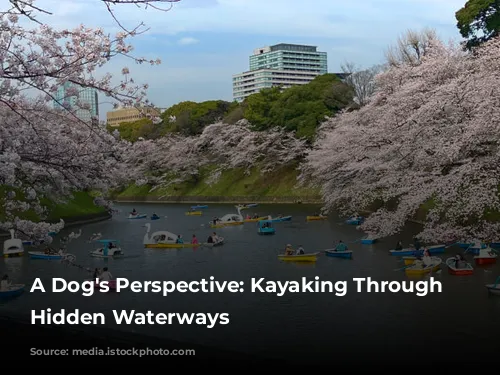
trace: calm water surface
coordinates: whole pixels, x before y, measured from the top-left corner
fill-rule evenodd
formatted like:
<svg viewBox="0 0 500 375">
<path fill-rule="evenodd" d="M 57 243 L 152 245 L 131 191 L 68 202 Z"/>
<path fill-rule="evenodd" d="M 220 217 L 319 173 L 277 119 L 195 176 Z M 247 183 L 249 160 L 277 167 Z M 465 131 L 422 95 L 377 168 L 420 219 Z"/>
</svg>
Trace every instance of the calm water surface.
<svg viewBox="0 0 500 375">
<path fill-rule="evenodd" d="M 183 294 L 173 293 L 166 297 L 150 293 L 97 293 L 91 297 L 83 297 L 79 294 L 59 293 L 29 293 L 0 305 L 1 312 L 28 314 L 31 309 L 79 309 L 84 312 L 102 312 L 110 314 L 107 323 L 120 330 L 127 330 L 184 341 L 245 351 L 263 352 L 277 356 L 285 355 L 278 350 L 269 353 L 269 348 L 285 348 L 287 355 L 298 353 L 315 355 L 336 344 L 374 347 L 442 336 L 458 340 L 482 341 L 498 335 L 500 324 L 500 297 L 489 297 L 483 285 L 492 282 L 500 272 L 498 265 L 476 269 L 473 276 L 461 277 L 449 275 L 444 269 L 434 277 L 443 283 L 443 292 L 421 297 L 400 293 L 356 293 L 352 277 L 371 277 L 376 280 L 406 280 L 404 272 L 394 270 L 405 266 L 395 257 L 389 257 L 388 252 L 399 239 L 410 242 L 412 231 L 411 227 L 398 238 L 389 238 L 375 245 L 361 245 L 358 240 L 364 235 L 353 226 L 344 225 L 340 219 L 332 218 L 328 221 L 306 222 L 305 216 L 317 211 L 318 207 L 302 205 L 261 205 L 248 213 L 293 215 L 292 222 L 276 223 L 276 236 L 258 236 L 255 223 L 247 223 L 242 226 L 217 229 L 218 234 L 226 238 L 226 244 L 220 248 L 178 249 L 144 249 L 142 243 L 145 232 L 144 223 L 151 223 L 152 231 L 165 230 L 180 234 L 187 240 L 195 233 L 202 242 L 213 231 L 207 224 L 211 218 L 236 211 L 233 205 L 210 205 L 204 216 L 184 216 L 189 205 L 123 204 L 116 207 L 123 211 L 111 220 L 82 226 L 83 235 L 69 245 L 68 252 L 77 255 L 76 263 L 86 268 L 108 266 L 115 277 L 125 277 L 131 280 L 198 280 L 212 276 L 219 280 L 244 280 L 247 288 L 244 293 Z M 210 330 L 204 326 L 173 325 L 115 326 L 111 313 L 112 309 L 163 312 L 181 312 L 230 313 L 230 325 L 217 325 Z M 8 273 L 15 281 L 31 285 L 36 276 L 49 286 L 52 276 L 81 281 L 89 277 L 88 272 L 76 267 L 63 265 L 58 261 L 32 260 L 27 257 L 0 260 L 0 271 Z M 248 292 L 251 277 L 285 281 L 317 277 L 323 280 L 348 280 L 348 294 L 343 297 L 327 294 L 301 293 L 282 296 Z M 307 252 L 319 251 L 330 247 L 338 238 L 348 243 L 354 254 L 352 261 L 320 256 L 316 264 L 297 264 L 280 262 L 277 257 L 287 243 L 303 245 Z M 86 242 L 90 235 L 100 231 L 105 238 L 119 239 L 127 258 L 107 261 L 93 258 L 87 254 L 96 247 Z M 154 212 L 161 216 L 160 220 L 127 220 L 127 216 L 132 207 L 149 215 Z M 454 255 L 455 251 L 450 249 L 441 258 Z M 79 230 L 72 228 L 62 233 Z"/>
</svg>

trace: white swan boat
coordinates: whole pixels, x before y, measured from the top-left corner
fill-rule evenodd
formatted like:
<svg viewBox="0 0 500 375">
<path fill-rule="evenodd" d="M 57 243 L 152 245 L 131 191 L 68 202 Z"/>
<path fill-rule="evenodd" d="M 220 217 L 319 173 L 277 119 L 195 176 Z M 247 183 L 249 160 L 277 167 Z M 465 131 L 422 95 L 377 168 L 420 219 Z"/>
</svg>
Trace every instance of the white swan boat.
<svg viewBox="0 0 500 375">
<path fill-rule="evenodd" d="M 189 248 L 201 246 L 201 244 L 182 243 L 178 243 L 179 236 L 168 231 L 158 231 L 154 232 L 150 235 L 151 226 L 150 223 L 146 223 L 145 226 L 147 228 L 146 233 L 144 236 L 143 243 L 145 248 Z"/>
<path fill-rule="evenodd" d="M 243 225 L 244 221 L 244 219 L 242 215 L 238 214 L 226 214 L 221 218 L 217 220 L 213 220 L 209 222 L 210 227 L 213 228 L 221 228 L 229 226 Z"/>
<path fill-rule="evenodd" d="M 10 257 L 21 256 L 24 254 L 24 250 L 23 241 L 20 239 L 15 238 L 15 233 L 14 229 L 10 229 L 11 238 L 5 241 L 4 240 L 3 253 L 4 257 Z"/>
</svg>

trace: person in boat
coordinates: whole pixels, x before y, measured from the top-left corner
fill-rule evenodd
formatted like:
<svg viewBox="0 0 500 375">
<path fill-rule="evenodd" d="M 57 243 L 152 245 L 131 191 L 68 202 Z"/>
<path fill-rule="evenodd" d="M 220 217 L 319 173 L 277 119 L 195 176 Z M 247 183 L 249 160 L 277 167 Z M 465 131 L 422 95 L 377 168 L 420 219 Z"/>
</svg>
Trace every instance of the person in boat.
<svg viewBox="0 0 500 375">
<path fill-rule="evenodd" d="M 112 249 L 117 247 L 111 242 L 108 243 L 108 248 L 111 249 Z"/>
<path fill-rule="evenodd" d="M 137 211 L 134 209 L 136 208 L 134 208 L 131 213 L 131 215 L 135 216 L 136 214 L 137 216 Z"/>
<path fill-rule="evenodd" d="M 459 269 L 459 267 L 460 269 L 465 261 L 464 257 L 460 254 L 457 254 L 455 257 L 455 268 Z"/>
<path fill-rule="evenodd" d="M 432 263 L 432 258 L 431 258 L 429 250 L 426 248 L 424 248 L 424 250 L 422 260 L 424 267 L 427 267 L 431 265 Z"/>
<path fill-rule="evenodd" d="M 251 219 L 251 218 L 250 214 L 247 214 L 245 219 L 247 220 Z"/>
<path fill-rule="evenodd" d="M 260 217 L 258 216 L 256 212 L 253 217 L 253 219 L 256 219 Z"/>
<path fill-rule="evenodd" d="M 403 250 L 403 245 L 401 241 L 399 241 L 396 246 L 395 249 L 396 250 L 398 251 Z"/>
<path fill-rule="evenodd" d="M 291 244 L 287 244 L 285 250 L 285 254 L 286 256 L 290 256 L 294 255 L 294 251 Z"/>
<path fill-rule="evenodd" d="M 214 243 L 213 237 L 211 234 L 207 239 L 207 243 Z"/>
<path fill-rule="evenodd" d="M 339 240 L 339 242 L 335 248 L 335 251 L 341 251 L 339 252 L 347 251 L 348 249 L 347 245 L 341 240 Z"/>
<path fill-rule="evenodd" d="M 197 244 L 199 243 L 197 238 L 195 234 L 193 234 L 192 237 L 191 244 Z"/>
<path fill-rule="evenodd" d="M 296 252 L 296 255 L 301 255 L 305 254 L 304 247 L 303 249 L 302 245 L 299 245 L 299 246 Z"/>
<path fill-rule="evenodd" d="M 283 214 L 279 214 L 278 217 L 278 218 L 282 218 L 285 216 Z"/>
<path fill-rule="evenodd" d="M 11 280 L 10 282 L 9 278 L 7 274 L 3 276 L 0 282 L 0 290 L 5 291 L 9 290 L 11 285 Z"/>
<path fill-rule="evenodd" d="M 184 243 L 182 238 L 181 235 L 178 235 L 176 242 L 178 244 L 182 244 Z"/>
<path fill-rule="evenodd" d="M 103 272 L 101 273 L 99 278 L 103 281 L 109 281 L 113 279 L 113 277 L 111 273 L 109 272 L 107 267 L 104 267 L 103 270 Z"/>
<path fill-rule="evenodd" d="M 152 216 L 152 218 L 159 218 L 159 216 L 155 213 L 153 213 Z"/>
<path fill-rule="evenodd" d="M 213 243 L 217 243 L 220 242 L 220 238 L 217 236 L 216 232 L 213 232 L 212 236 L 213 242 Z"/>
</svg>

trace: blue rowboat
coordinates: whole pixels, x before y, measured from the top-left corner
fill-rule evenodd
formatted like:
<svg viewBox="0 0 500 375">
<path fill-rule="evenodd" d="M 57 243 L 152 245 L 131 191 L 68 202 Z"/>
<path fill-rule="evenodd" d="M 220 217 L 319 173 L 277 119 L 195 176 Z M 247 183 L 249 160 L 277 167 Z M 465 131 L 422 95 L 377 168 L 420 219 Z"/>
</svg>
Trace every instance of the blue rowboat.
<svg viewBox="0 0 500 375">
<path fill-rule="evenodd" d="M 492 248 L 496 249 L 500 249 L 500 242 L 492 242 L 488 245 Z"/>
<path fill-rule="evenodd" d="M 153 220 L 157 220 L 161 218 L 158 216 L 151 216 L 152 217 L 149 219 Z"/>
<path fill-rule="evenodd" d="M 361 244 L 374 244 L 376 241 L 376 239 L 363 238 L 362 240 L 361 238 Z"/>
<path fill-rule="evenodd" d="M 147 215 L 145 214 L 141 214 L 131 215 L 131 213 L 128 217 L 128 219 L 142 219 L 147 217 Z"/>
<path fill-rule="evenodd" d="M 413 256 L 418 252 L 413 248 L 406 248 L 408 249 L 396 250 L 389 250 L 390 255 L 393 256 Z"/>
<path fill-rule="evenodd" d="M 203 209 L 207 209 L 208 207 L 208 205 L 198 205 L 194 206 L 191 206 L 191 209 L 194 210 Z"/>
<path fill-rule="evenodd" d="M 273 218 L 269 221 L 274 222 L 278 222 L 291 221 L 292 217 L 293 216 L 283 216 L 285 217 L 281 217 Z"/>
<path fill-rule="evenodd" d="M 351 250 L 341 251 L 335 251 L 335 249 L 328 249 L 326 250 L 325 251 L 325 255 L 331 257 L 343 258 L 347 259 L 351 259 L 352 257 L 352 252 Z"/>
<path fill-rule="evenodd" d="M 63 255 L 57 254 L 45 254 L 44 252 L 40 252 L 37 251 L 33 252 L 28 252 L 29 256 L 30 254 L 31 259 L 36 259 L 55 260 L 59 260 L 63 258 Z"/>
<path fill-rule="evenodd" d="M 423 256 L 423 248 L 419 249 L 418 251 L 413 248 L 406 248 L 408 249 L 396 250 L 391 250 L 389 251 L 390 255 L 395 256 Z M 435 246 L 431 246 L 427 247 L 431 256 L 433 256 L 437 254 L 441 254 L 445 252 L 446 246 L 444 245 L 433 245 Z"/>
<path fill-rule="evenodd" d="M 351 218 L 347 220 L 346 221 L 345 223 L 349 225 L 361 225 L 363 223 L 364 219 L 365 218 L 359 217 L 361 218 Z"/>
<path fill-rule="evenodd" d="M 0 298 L 9 298 L 16 297 L 20 295 L 24 292 L 25 285 L 23 284 L 15 284 L 10 286 L 8 290 L 2 291 L 0 291 Z"/>
<path fill-rule="evenodd" d="M 262 220 L 258 222 L 258 233 L 263 235 L 270 234 L 275 234 L 275 229 L 272 225 L 272 220 Z"/>
</svg>

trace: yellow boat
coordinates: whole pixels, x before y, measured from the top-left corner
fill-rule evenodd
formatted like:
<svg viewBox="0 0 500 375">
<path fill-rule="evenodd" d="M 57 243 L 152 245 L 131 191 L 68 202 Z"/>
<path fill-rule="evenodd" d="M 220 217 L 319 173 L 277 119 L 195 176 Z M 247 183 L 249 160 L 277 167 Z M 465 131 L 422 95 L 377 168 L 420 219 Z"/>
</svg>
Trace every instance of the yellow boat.
<svg viewBox="0 0 500 375">
<path fill-rule="evenodd" d="M 405 269 L 405 272 L 407 276 L 421 276 L 429 273 L 435 271 L 439 270 L 442 262 L 442 259 L 438 257 L 430 257 L 432 258 L 432 262 L 429 266 L 423 267 L 415 262 Z"/>
<path fill-rule="evenodd" d="M 185 215 L 192 216 L 200 216 L 204 213 L 201 211 L 189 211 L 185 213 Z"/>
<path fill-rule="evenodd" d="M 404 264 L 406 265 L 410 265 L 414 263 L 417 258 L 413 256 L 408 256 L 401 258 L 404 260 Z"/>
<path fill-rule="evenodd" d="M 244 224 L 243 221 L 239 221 L 241 222 L 230 222 L 222 223 L 214 225 L 215 224 L 210 224 L 210 227 L 213 228 L 221 228 L 231 226 L 243 225 Z"/>
<path fill-rule="evenodd" d="M 306 219 L 308 221 L 310 221 L 325 220 L 329 218 L 326 216 L 321 215 L 319 216 L 307 216 Z"/>
<path fill-rule="evenodd" d="M 278 259 L 285 261 L 300 262 L 316 262 L 317 260 L 317 255 L 319 254 L 317 251 L 316 253 L 312 253 L 299 255 L 286 255 L 282 254 L 278 255 Z"/>
<path fill-rule="evenodd" d="M 264 220 L 266 220 L 269 218 L 266 216 L 264 217 L 254 218 L 248 219 L 244 219 L 244 222 L 256 222 Z"/>
</svg>

